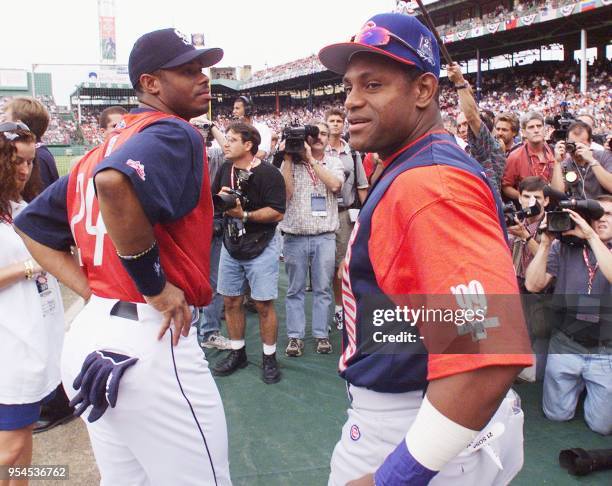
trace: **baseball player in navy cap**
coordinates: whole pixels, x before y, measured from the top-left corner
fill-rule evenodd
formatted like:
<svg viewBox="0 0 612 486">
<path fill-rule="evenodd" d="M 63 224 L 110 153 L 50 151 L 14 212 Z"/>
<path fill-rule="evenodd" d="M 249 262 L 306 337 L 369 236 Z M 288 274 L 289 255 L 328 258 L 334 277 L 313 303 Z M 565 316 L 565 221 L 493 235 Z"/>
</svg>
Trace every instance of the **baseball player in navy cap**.
<svg viewBox="0 0 612 486">
<path fill-rule="evenodd" d="M 129 57 L 129 75 L 141 105 L 122 118 L 103 144 L 85 155 L 67 176 L 57 181 L 14 222 L 37 261 L 88 301 L 66 336 L 62 359 L 62 381 L 79 414 L 84 413 L 103 485 L 173 485 L 230 484 L 225 416 L 219 393 L 198 345 L 192 322 L 197 318 L 197 308 L 210 302 L 209 260 L 213 212 L 205 148 L 201 134 L 187 121 L 206 112 L 211 98 L 209 80 L 202 70 L 222 59 L 222 49 L 196 49 L 185 35 L 172 28 L 147 33 L 137 40 Z M 71 244 L 77 247 L 78 265 L 70 254 Z"/>
<path fill-rule="evenodd" d="M 354 229 L 346 255 L 343 282 L 344 327 L 340 374 L 347 382 L 351 404 L 341 438 L 332 452 L 330 486 L 450 484 L 454 485 L 507 484 L 522 467 L 522 414 L 519 398 L 509 387 L 521 369 L 532 362 L 510 254 L 507 249 L 501 204 L 479 164 L 458 147 L 453 138 L 444 131 L 438 103 L 439 50 L 434 36 L 416 18 L 400 14 L 373 15 L 350 41 L 322 48 L 318 56 L 325 67 L 343 75 L 351 143 L 356 150 L 380 154 L 385 169 L 372 187 Z M 401 324 L 398 302 L 421 303 L 412 324 Z M 436 303 L 454 316 L 445 326 L 435 315 Z M 374 346 L 382 336 L 395 339 L 395 344 Z M 468 311 L 479 316 L 465 321 Z M 434 315 L 433 325 L 422 317 Z"/>
</svg>

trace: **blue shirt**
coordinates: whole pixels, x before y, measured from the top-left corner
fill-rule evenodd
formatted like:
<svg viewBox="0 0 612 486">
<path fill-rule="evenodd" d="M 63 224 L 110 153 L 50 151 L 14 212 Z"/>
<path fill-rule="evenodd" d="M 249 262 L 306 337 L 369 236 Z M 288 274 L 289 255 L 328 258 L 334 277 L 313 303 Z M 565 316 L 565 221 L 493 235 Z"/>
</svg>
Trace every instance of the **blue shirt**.
<svg viewBox="0 0 612 486">
<path fill-rule="evenodd" d="M 37 145 L 36 152 L 36 162 L 39 167 L 40 176 L 43 184 L 43 189 L 49 186 L 59 178 L 56 162 L 53 156 L 47 147 L 43 145 Z"/>
<path fill-rule="evenodd" d="M 114 151 L 97 166 L 95 173 L 108 169 L 115 169 L 126 175 L 130 181 L 149 221 L 153 225 L 177 220 L 191 211 L 198 204 L 202 185 L 204 148 L 202 137 L 185 122 L 177 119 L 165 119 L 148 126 L 140 132 L 135 134 L 120 147 Z M 57 250 L 66 251 L 74 244 L 67 215 L 67 198 L 68 176 L 64 176 L 49 187 L 32 202 L 15 220 L 15 225 L 25 233 L 38 242 Z M 143 166 L 140 173 L 133 168 L 136 161 Z M 130 113 L 142 113 L 147 109 L 135 109 Z M 130 160 L 134 163 L 127 165 Z"/>
</svg>

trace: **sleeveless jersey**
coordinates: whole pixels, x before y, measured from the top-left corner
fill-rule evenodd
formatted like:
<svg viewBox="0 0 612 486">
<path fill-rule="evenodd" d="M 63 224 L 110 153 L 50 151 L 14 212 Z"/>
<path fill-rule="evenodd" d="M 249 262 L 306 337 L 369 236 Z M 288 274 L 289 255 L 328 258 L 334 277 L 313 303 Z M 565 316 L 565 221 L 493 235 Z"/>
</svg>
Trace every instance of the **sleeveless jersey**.
<svg viewBox="0 0 612 486">
<path fill-rule="evenodd" d="M 67 190 L 67 214 L 74 240 L 78 249 L 79 261 L 87 277 L 93 293 L 102 297 L 134 302 L 146 302 L 121 263 L 111 240 L 108 236 L 98 205 L 93 179 L 96 166 L 131 137 L 152 124 L 161 120 L 173 118 L 180 120 L 192 129 L 196 130 L 178 117 L 154 111 L 126 115 L 123 119 L 122 128 L 116 128 L 106 142 L 86 154 L 70 173 Z M 209 262 L 212 233 L 212 202 L 205 149 L 204 149 L 202 183 L 199 202 L 188 214 L 172 222 L 154 224 L 154 234 L 159 246 L 161 263 L 168 281 L 182 289 L 189 305 L 204 306 L 210 301 L 212 293 L 209 281 Z"/>
</svg>

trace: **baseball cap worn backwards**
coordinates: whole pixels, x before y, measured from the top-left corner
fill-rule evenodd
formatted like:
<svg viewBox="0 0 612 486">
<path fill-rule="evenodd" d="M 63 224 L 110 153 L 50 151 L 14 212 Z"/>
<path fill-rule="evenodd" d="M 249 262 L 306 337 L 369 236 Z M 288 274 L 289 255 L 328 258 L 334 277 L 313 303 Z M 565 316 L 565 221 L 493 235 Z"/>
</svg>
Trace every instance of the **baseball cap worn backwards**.
<svg viewBox="0 0 612 486">
<path fill-rule="evenodd" d="M 438 44 L 432 32 L 414 17 L 405 14 L 393 13 L 386 13 L 373 16 L 364 24 L 359 33 L 355 34 L 349 42 L 334 44 L 324 47 L 318 54 L 321 63 L 331 71 L 341 74 L 345 73 L 351 58 L 356 52 L 370 52 L 388 57 L 400 63 L 413 66 L 425 72 L 430 72 L 438 78 L 440 71 L 440 57 Z"/>
<path fill-rule="evenodd" d="M 209 67 L 219 62 L 223 56 L 223 50 L 219 48 L 196 49 L 187 36 L 174 28 L 167 28 L 147 33 L 140 37 L 133 46 L 129 59 L 129 75 L 132 86 L 137 87 L 141 74 L 149 74 L 159 69 L 167 69 L 183 65 L 197 59 L 201 60 L 204 67 Z"/>
</svg>

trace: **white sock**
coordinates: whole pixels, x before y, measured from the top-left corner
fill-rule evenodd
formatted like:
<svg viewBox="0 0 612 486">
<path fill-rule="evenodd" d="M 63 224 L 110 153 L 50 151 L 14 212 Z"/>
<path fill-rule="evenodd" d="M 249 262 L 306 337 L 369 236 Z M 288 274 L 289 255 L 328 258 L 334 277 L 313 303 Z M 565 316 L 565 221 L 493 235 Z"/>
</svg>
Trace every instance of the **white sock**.
<svg viewBox="0 0 612 486">
<path fill-rule="evenodd" d="M 263 344 L 263 353 L 266 355 L 271 355 L 275 353 L 276 351 L 276 343 L 272 345 L 268 345 L 264 343 Z"/>
<path fill-rule="evenodd" d="M 338 312 L 342 311 L 343 308 L 342 305 L 335 305 L 335 313 L 339 313 Z"/>
<path fill-rule="evenodd" d="M 244 339 L 242 340 L 231 340 L 231 349 L 234 350 L 239 350 L 245 347 L 245 341 Z"/>
</svg>

